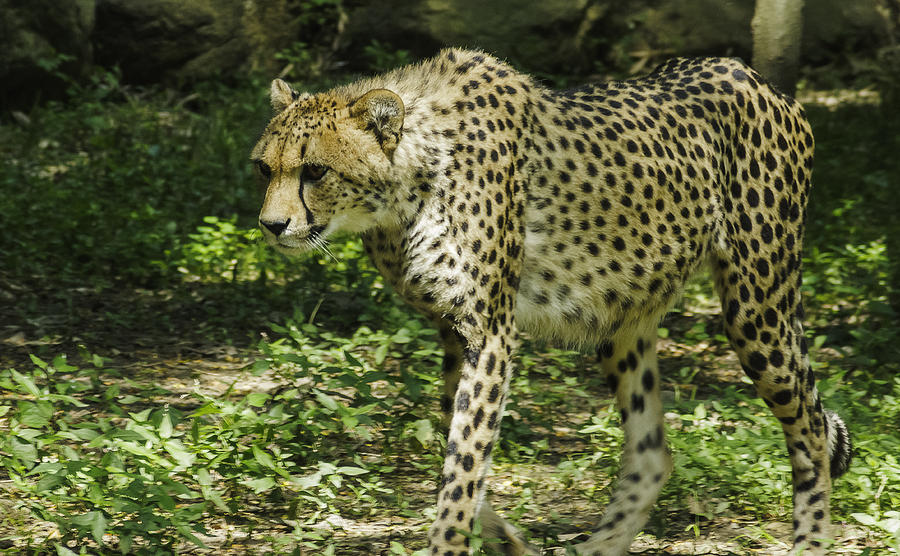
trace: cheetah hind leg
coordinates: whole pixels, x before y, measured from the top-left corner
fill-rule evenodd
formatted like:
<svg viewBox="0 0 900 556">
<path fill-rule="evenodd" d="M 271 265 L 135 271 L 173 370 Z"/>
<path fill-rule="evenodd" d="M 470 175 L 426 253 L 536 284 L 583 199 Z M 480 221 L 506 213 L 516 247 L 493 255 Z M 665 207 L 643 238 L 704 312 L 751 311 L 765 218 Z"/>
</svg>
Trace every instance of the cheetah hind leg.
<svg viewBox="0 0 900 556">
<path fill-rule="evenodd" d="M 516 527 L 511 524 L 495 513 L 488 501 L 486 499 L 482 504 L 479 513 L 479 518 L 482 528 L 481 538 L 486 539 L 496 539 L 485 543 L 487 549 L 486 554 L 501 554 L 505 556 L 538 556 L 540 551 L 526 542 Z"/>
<path fill-rule="evenodd" d="M 662 487 L 672 470 L 672 459 L 665 442 L 663 413 L 656 354 L 657 328 L 655 318 L 631 329 L 621 329 L 611 338 L 599 346 L 598 357 L 611 388 L 615 391 L 625 437 L 621 461 L 618 483 L 594 533 L 588 540 L 574 546 L 577 554 L 587 556 L 624 556 L 634 537 L 644 525 Z"/>
</svg>

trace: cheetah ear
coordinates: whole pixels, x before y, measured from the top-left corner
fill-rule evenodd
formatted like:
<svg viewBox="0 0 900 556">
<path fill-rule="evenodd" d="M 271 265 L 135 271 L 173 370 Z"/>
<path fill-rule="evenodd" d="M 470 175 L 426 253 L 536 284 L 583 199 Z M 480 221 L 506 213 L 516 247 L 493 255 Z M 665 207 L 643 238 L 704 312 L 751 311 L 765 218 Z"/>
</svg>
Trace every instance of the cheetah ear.
<svg viewBox="0 0 900 556">
<path fill-rule="evenodd" d="M 386 89 L 372 89 L 350 105 L 350 116 L 356 119 L 361 129 L 372 132 L 375 136 L 388 158 L 391 160 L 401 138 L 405 111 L 404 105 L 400 97 L 395 93 Z"/>
<path fill-rule="evenodd" d="M 293 89 L 284 81 L 280 79 L 276 79 L 271 82 L 270 93 L 271 104 L 276 113 L 280 113 L 301 96 L 300 93 Z"/>
</svg>

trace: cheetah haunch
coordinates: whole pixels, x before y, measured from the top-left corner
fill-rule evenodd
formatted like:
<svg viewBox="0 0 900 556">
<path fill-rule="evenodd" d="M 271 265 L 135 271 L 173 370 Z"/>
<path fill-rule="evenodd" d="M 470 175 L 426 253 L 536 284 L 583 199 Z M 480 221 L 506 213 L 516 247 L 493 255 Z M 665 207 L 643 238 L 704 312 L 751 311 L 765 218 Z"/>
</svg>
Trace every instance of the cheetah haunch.
<svg viewBox="0 0 900 556">
<path fill-rule="evenodd" d="M 484 483 L 507 397 L 519 329 L 541 338 L 596 348 L 620 409 L 625 438 L 619 483 L 594 535 L 576 547 L 580 554 L 622 555 L 644 523 L 672 466 L 665 442 L 655 348 L 658 322 L 679 295 L 687 278 L 703 263 L 711 263 L 724 312 L 726 331 L 745 371 L 783 427 L 793 471 L 795 546 L 820 554 L 828 537 L 830 480 L 848 469 L 851 449 L 846 427 L 836 414 L 822 410 L 801 325 L 800 255 L 813 155 L 813 139 L 800 104 L 770 87 L 752 70 L 734 59 L 674 59 L 643 78 L 554 91 L 483 52 L 448 49 L 430 60 L 316 95 L 299 94 L 279 79 L 272 83 L 271 100 L 276 112 L 251 155 L 269 185 L 259 219 L 267 242 L 288 255 L 319 246 L 335 230 L 361 232 L 369 257 L 404 299 L 439 323 L 445 350 L 443 407 L 449 423 L 447 450 L 438 497 L 437 518 L 429 532 L 430 553 L 444 556 L 469 554 L 466 532 L 481 518 L 485 536 L 505 539 L 507 554 L 531 551 L 484 500 Z"/>
</svg>

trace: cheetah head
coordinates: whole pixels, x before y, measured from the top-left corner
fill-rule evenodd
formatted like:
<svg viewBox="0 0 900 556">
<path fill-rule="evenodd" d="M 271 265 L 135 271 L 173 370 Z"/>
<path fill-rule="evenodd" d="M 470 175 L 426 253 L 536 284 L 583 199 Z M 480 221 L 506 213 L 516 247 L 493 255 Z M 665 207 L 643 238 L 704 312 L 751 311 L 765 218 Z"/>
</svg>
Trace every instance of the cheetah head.
<svg viewBox="0 0 900 556">
<path fill-rule="evenodd" d="M 325 238 L 335 231 L 362 232 L 376 225 L 389 214 L 394 193 L 392 186 L 393 158 L 401 137 L 405 112 L 403 102 L 397 94 L 385 89 L 374 89 L 356 98 L 346 98 L 334 92 L 315 95 L 299 94 L 279 78 L 271 84 L 271 101 L 276 113 L 250 155 L 261 177 L 266 183 L 266 195 L 259 217 L 260 227 L 267 242 L 283 253 L 298 254 L 317 246 L 322 246 Z"/>
</svg>

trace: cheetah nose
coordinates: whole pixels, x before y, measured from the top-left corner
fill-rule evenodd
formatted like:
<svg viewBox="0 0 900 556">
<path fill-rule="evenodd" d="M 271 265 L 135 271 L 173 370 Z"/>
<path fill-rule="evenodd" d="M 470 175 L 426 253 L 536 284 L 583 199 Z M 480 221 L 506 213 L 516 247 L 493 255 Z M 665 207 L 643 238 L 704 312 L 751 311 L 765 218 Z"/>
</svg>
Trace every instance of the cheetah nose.
<svg viewBox="0 0 900 556">
<path fill-rule="evenodd" d="M 276 237 L 280 236 L 283 231 L 287 228 L 290 223 L 291 219 L 289 218 L 285 221 L 270 221 L 260 220 L 260 224 L 261 224 L 272 233 Z"/>
</svg>

